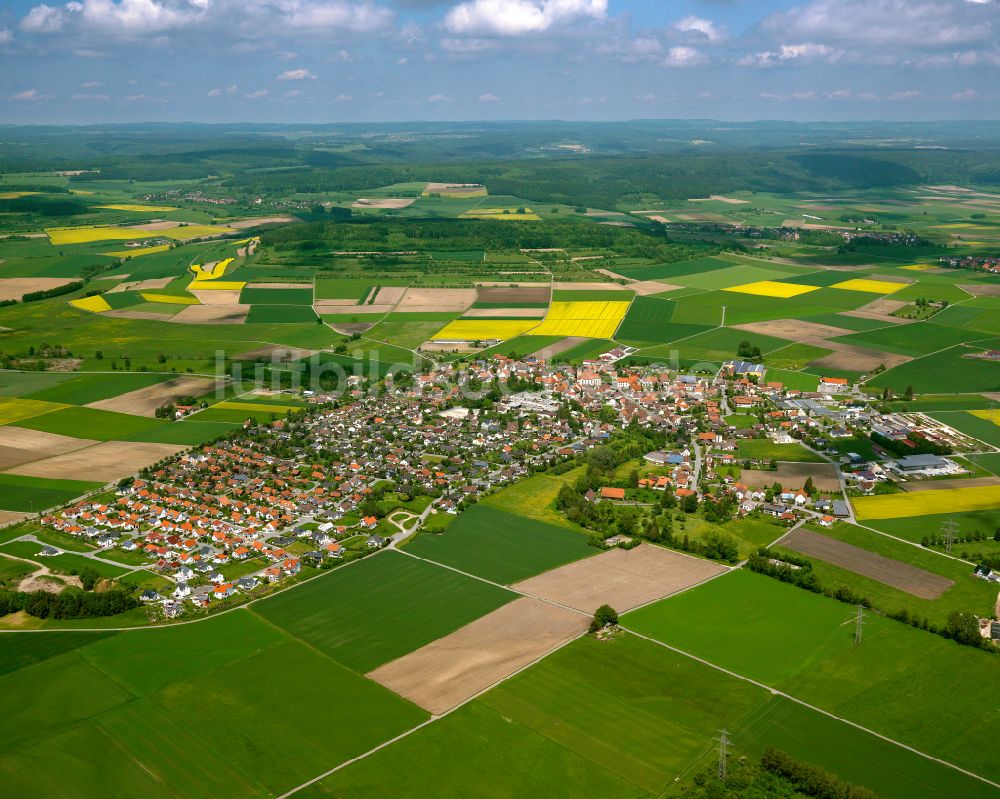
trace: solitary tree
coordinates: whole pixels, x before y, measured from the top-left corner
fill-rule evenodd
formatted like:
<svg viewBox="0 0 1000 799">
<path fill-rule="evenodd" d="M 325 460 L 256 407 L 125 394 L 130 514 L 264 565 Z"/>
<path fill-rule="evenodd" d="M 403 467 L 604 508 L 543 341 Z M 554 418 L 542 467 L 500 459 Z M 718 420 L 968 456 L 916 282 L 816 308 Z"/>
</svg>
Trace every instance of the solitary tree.
<svg viewBox="0 0 1000 799">
<path fill-rule="evenodd" d="M 618 622 L 618 614 L 610 605 L 604 604 L 597 609 L 590 626 L 590 631 L 595 632 L 610 625 L 616 625 Z"/>
</svg>

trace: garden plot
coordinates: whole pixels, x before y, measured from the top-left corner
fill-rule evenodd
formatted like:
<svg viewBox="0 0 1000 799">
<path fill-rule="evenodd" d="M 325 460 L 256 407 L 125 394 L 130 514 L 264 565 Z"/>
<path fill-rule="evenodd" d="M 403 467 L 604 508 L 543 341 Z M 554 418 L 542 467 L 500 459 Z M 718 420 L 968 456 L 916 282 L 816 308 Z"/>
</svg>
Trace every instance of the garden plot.
<svg viewBox="0 0 1000 799">
<path fill-rule="evenodd" d="M 417 313 L 434 312 L 462 312 L 469 308 L 476 300 L 477 293 L 475 289 L 464 289 L 408 288 L 394 310 L 401 312 Z M 376 298 L 381 304 L 382 300 L 377 294 Z"/>
<path fill-rule="evenodd" d="M 187 447 L 168 444 L 109 441 L 40 460 L 9 470 L 6 474 L 108 483 L 137 472 L 142 468 L 182 451 Z"/>
<path fill-rule="evenodd" d="M 189 376 L 175 378 L 111 398 L 89 403 L 87 407 L 154 418 L 156 409 L 182 397 L 192 396 L 197 397 L 215 388 L 216 382 L 208 378 Z"/>
<path fill-rule="evenodd" d="M 771 486 L 775 483 L 780 483 L 785 490 L 795 490 L 803 487 L 810 476 L 818 491 L 831 492 L 839 491 L 841 487 L 835 466 L 831 464 L 798 462 L 777 462 L 777 470 L 741 470 L 740 482 L 752 488 L 763 488 Z"/>
<path fill-rule="evenodd" d="M 954 581 L 937 574 L 913 566 L 907 563 L 889 558 L 821 534 L 798 528 L 781 540 L 781 546 L 809 557 L 814 557 L 903 591 L 919 598 L 933 600 L 938 598 L 954 585 Z"/>
<path fill-rule="evenodd" d="M 620 613 L 689 588 L 728 571 L 725 567 L 649 544 L 642 544 L 631 550 L 616 548 L 596 556 L 569 564 L 515 584 L 514 590 L 592 614 L 601 604 L 609 604 Z"/>
<path fill-rule="evenodd" d="M 55 278 L 34 277 L 30 278 L 0 278 L 0 300 L 20 300 L 24 294 L 40 291 L 45 291 L 73 282 L 67 278 Z"/>
<path fill-rule="evenodd" d="M 37 460 L 66 453 L 98 443 L 96 440 L 80 439 L 62 435 L 11 426 L 6 426 L 0 436 L 0 469 L 7 469 Z"/>
<path fill-rule="evenodd" d="M 436 715 L 446 712 L 542 657 L 549 652 L 584 632 L 589 621 L 586 615 L 534 599 L 522 597 L 413 652 L 370 672 L 367 676 Z"/>
</svg>

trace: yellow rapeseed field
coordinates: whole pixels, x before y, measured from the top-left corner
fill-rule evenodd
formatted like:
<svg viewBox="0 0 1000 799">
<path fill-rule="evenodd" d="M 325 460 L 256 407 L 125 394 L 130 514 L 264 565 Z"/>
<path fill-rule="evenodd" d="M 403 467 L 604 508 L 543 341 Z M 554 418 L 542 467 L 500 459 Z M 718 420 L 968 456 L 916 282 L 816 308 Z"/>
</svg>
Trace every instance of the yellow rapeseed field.
<svg viewBox="0 0 1000 799">
<path fill-rule="evenodd" d="M 161 303 L 189 305 L 200 304 L 198 300 L 194 296 L 174 295 L 151 292 L 140 292 L 141 297 L 148 302 L 157 302 Z"/>
<path fill-rule="evenodd" d="M 932 490 L 852 498 L 857 518 L 861 521 L 964 512 L 1000 508 L 1000 485 L 939 490 Z"/>
<path fill-rule="evenodd" d="M 460 214 L 462 218 L 515 221 L 540 221 L 540 217 L 529 208 L 524 208 L 523 213 L 519 212 L 517 208 L 476 208 Z"/>
<path fill-rule="evenodd" d="M 0 192 L 0 200 L 8 200 L 17 199 L 21 197 L 40 194 L 40 192 L 28 191 L 8 191 L 6 192 Z"/>
<path fill-rule="evenodd" d="M 210 269 L 206 270 L 200 265 L 192 265 L 188 268 L 196 277 L 196 281 L 209 281 L 216 280 L 224 275 L 226 269 L 234 260 L 234 258 L 226 258 L 215 263 Z"/>
<path fill-rule="evenodd" d="M 212 290 L 241 290 L 247 285 L 245 281 L 193 280 L 187 287 L 187 291 Z"/>
<path fill-rule="evenodd" d="M 727 291 L 777 298 L 789 298 L 817 290 L 815 286 L 779 282 L 775 281 L 764 280 L 723 289 Z"/>
<path fill-rule="evenodd" d="M 853 279 L 832 285 L 831 288 L 878 294 L 882 295 L 891 294 L 903 288 L 909 284 L 888 281 L 884 281 L 869 279 Z"/>
<path fill-rule="evenodd" d="M 905 270 L 918 271 L 923 271 L 933 269 L 937 267 L 927 264 L 915 264 L 901 267 L 900 268 Z"/>
<path fill-rule="evenodd" d="M 976 410 L 970 411 L 971 414 L 978 417 L 989 421 L 997 425 L 1000 425 L 1000 410 L 996 409 L 991 410 Z"/>
<path fill-rule="evenodd" d="M 102 295 L 95 295 L 93 296 L 76 299 L 70 301 L 70 305 L 83 310 L 97 313 L 111 310 L 111 307 Z"/>
<path fill-rule="evenodd" d="M 575 336 L 591 338 L 611 338 L 628 309 L 631 303 L 623 301 L 590 301 L 576 302 L 558 301 L 551 304 L 548 313 L 540 325 L 532 331 L 533 335 L 546 336 Z"/>
<path fill-rule="evenodd" d="M 172 245 L 158 245 L 148 247 L 108 252 L 102 253 L 103 255 L 122 258 L 127 257 L 134 257 L 168 251 Z"/>
<path fill-rule="evenodd" d="M 75 228 L 51 228 L 46 230 L 51 244 L 55 246 L 115 240 L 128 240 L 160 237 L 160 233 L 115 226 L 91 226 Z"/>
<path fill-rule="evenodd" d="M 112 210 L 140 212 L 168 212 L 178 210 L 178 207 L 166 206 L 155 206 L 136 204 L 110 204 L 106 205 L 95 206 L 98 208 Z"/>
<path fill-rule="evenodd" d="M 71 406 L 62 403 L 7 397 L 0 397 L 0 425 L 6 425 Z"/>
<path fill-rule="evenodd" d="M 512 338 L 529 330 L 537 324 L 537 320 L 527 319 L 504 319 L 500 320 L 482 319 L 457 319 L 448 324 L 433 336 L 431 340 L 465 340 L 469 341 L 498 339 L 505 340 Z"/>
</svg>

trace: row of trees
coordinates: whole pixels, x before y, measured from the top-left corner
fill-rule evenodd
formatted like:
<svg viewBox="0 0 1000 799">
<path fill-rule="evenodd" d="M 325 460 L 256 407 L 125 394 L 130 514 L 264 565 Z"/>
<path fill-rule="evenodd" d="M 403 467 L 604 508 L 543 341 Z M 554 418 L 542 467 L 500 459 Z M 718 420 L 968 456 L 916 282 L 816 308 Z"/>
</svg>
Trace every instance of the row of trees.
<svg viewBox="0 0 1000 799">
<path fill-rule="evenodd" d="M 139 602 L 132 591 L 116 588 L 100 592 L 96 592 L 69 588 L 57 594 L 45 591 L 25 592 L 0 590 L 0 616 L 21 611 L 38 618 L 74 619 L 111 616 L 125 612 L 139 606 Z"/>
</svg>

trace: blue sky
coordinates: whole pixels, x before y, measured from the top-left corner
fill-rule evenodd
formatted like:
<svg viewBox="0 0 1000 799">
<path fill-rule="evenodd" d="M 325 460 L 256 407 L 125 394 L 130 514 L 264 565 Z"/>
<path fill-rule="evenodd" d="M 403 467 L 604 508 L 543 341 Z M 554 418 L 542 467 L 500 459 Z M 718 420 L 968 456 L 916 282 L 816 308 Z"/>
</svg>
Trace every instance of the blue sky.
<svg viewBox="0 0 1000 799">
<path fill-rule="evenodd" d="M 1000 116 L 1000 0 L 507 0 L 75 0 L 71 2 L 0 0 L 0 122 L 84 123 L 110 121 L 321 122 L 440 120 L 695 118 L 829 120 L 858 119 L 994 119 Z"/>
</svg>

